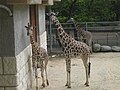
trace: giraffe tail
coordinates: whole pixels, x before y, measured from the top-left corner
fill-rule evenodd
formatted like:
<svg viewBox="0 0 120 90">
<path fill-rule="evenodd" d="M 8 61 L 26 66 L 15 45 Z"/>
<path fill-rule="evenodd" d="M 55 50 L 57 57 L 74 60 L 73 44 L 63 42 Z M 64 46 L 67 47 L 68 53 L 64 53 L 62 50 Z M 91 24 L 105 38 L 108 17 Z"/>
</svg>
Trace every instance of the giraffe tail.
<svg viewBox="0 0 120 90">
<path fill-rule="evenodd" d="M 88 76 L 90 77 L 91 66 L 90 57 L 89 55 L 89 59 L 88 68 Z"/>
<path fill-rule="evenodd" d="M 88 66 L 88 75 L 90 78 L 90 73 L 91 67 L 91 63 L 89 61 Z"/>
</svg>

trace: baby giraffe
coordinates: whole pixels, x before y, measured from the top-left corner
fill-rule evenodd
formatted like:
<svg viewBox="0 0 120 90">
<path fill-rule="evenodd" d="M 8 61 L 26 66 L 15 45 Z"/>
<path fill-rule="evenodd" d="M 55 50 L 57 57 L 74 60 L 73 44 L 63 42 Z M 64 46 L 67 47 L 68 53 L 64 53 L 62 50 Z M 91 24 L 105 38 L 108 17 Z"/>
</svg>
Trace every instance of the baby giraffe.
<svg viewBox="0 0 120 90">
<path fill-rule="evenodd" d="M 47 51 L 43 48 L 41 47 L 40 46 L 37 42 L 35 42 L 33 35 L 33 29 L 34 29 L 28 22 L 28 26 L 25 26 L 25 27 L 27 31 L 27 35 L 30 36 L 30 40 L 32 47 L 32 56 L 33 68 L 35 71 L 36 85 L 36 90 L 38 90 L 38 75 L 37 68 L 40 68 L 41 70 L 42 84 L 43 87 L 45 87 L 44 72 L 45 69 L 46 78 L 46 82 L 48 86 L 49 84 L 47 77 L 47 66 L 49 58 Z"/>
</svg>

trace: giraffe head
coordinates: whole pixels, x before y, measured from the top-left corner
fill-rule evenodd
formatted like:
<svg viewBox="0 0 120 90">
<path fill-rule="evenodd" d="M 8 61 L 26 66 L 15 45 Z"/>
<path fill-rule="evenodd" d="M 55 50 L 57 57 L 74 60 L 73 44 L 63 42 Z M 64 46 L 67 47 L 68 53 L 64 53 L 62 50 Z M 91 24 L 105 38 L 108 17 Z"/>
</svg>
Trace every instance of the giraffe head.
<svg viewBox="0 0 120 90">
<path fill-rule="evenodd" d="M 46 14 L 49 16 L 50 16 L 51 22 L 52 20 L 54 24 L 58 27 L 62 27 L 59 21 L 56 16 L 57 16 L 59 12 L 53 13 L 55 12 L 51 12 Z"/>
<path fill-rule="evenodd" d="M 56 16 L 57 16 L 59 12 L 55 12 L 57 13 L 51 11 L 51 12 L 46 14 L 49 16 L 53 16 L 51 15 Z"/>
<path fill-rule="evenodd" d="M 46 14 L 49 16 L 50 16 L 50 17 L 53 22 L 55 20 L 57 15 L 58 15 L 59 12 L 54 13 L 56 12 L 51 12 Z"/>
<path fill-rule="evenodd" d="M 28 36 L 32 36 L 33 32 L 33 26 L 31 26 L 28 22 L 28 26 L 25 26 L 26 30 L 27 30 L 27 34 Z"/>
<path fill-rule="evenodd" d="M 76 21 L 72 18 L 71 18 L 66 22 L 68 23 L 72 23 Z"/>
</svg>

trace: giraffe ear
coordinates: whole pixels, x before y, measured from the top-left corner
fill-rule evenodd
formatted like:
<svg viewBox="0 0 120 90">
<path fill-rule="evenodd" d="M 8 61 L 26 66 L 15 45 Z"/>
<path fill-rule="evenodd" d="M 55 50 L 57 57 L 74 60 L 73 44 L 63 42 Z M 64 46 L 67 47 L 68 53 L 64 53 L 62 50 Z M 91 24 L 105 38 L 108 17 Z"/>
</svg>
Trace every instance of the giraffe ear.
<svg viewBox="0 0 120 90">
<path fill-rule="evenodd" d="M 50 16 L 54 13 L 51 11 L 48 13 L 45 14 L 48 16 Z"/>
<path fill-rule="evenodd" d="M 28 27 L 31 27 L 31 25 L 28 21 Z"/>
<path fill-rule="evenodd" d="M 28 28 L 26 25 L 25 28 Z"/>
<path fill-rule="evenodd" d="M 47 16 L 50 16 L 50 13 L 46 13 Z"/>
<path fill-rule="evenodd" d="M 47 16 L 54 15 L 56 16 L 60 13 L 58 12 L 55 13 L 54 10 L 52 11 L 49 12 L 51 13 L 46 13 Z"/>
<path fill-rule="evenodd" d="M 36 29 L 38 27 L 36 26 L 32 26 L 32 29 Z"/>
<path fill-rule="evenodd" d="M 26 28 L 31 27 L 30 23 L 28 21 L 27 26 L 24 27 Z"/>
<path fill-rule="evenodd" d="M 56 12 L 56 17 L 59 13 L 60 12 Z"/>
<path fill-rule="evenodd" d="M 38 30 L 39 27 L 37 26 L 32 26 L 31 24 L 30 29 L 31 31 L 35 30 L 33 29 Z"/>
</svg>

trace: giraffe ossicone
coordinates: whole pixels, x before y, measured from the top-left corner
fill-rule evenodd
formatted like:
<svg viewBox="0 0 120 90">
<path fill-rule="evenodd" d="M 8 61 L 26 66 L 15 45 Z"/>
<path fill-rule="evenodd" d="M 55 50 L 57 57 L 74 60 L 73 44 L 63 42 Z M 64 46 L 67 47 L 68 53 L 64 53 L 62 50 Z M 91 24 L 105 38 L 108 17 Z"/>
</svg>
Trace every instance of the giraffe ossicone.
<svg viewBox="0 0 120 90">
<path fill-rule="evenodd" d="M 61 24 L 57 18 L 55 13 L 54 12 L 50 12 L 49 15 L 52 21 L 56 26 L 57 28 L 58 36 L 63 47 L 63 52 L 65 56 L 66 65 L 67 77 L 67 81 L 66 86 L 69 88 L 71 88 L 71 58 L 74 56 L 81 56 L 81 58 L 83 62 L 85 68 L 86 76 L 86 80 L 85 85 L 88 86 L 89 86 L 89 79 L 88 81 L 89 77 L 89 66 L 90 68 L 89 64 L 90 54 L 90 49 L 88 45 L 83 42 L 77 41 L 73 38 L 68 35 L 64 30 Z"/>
</svg>

